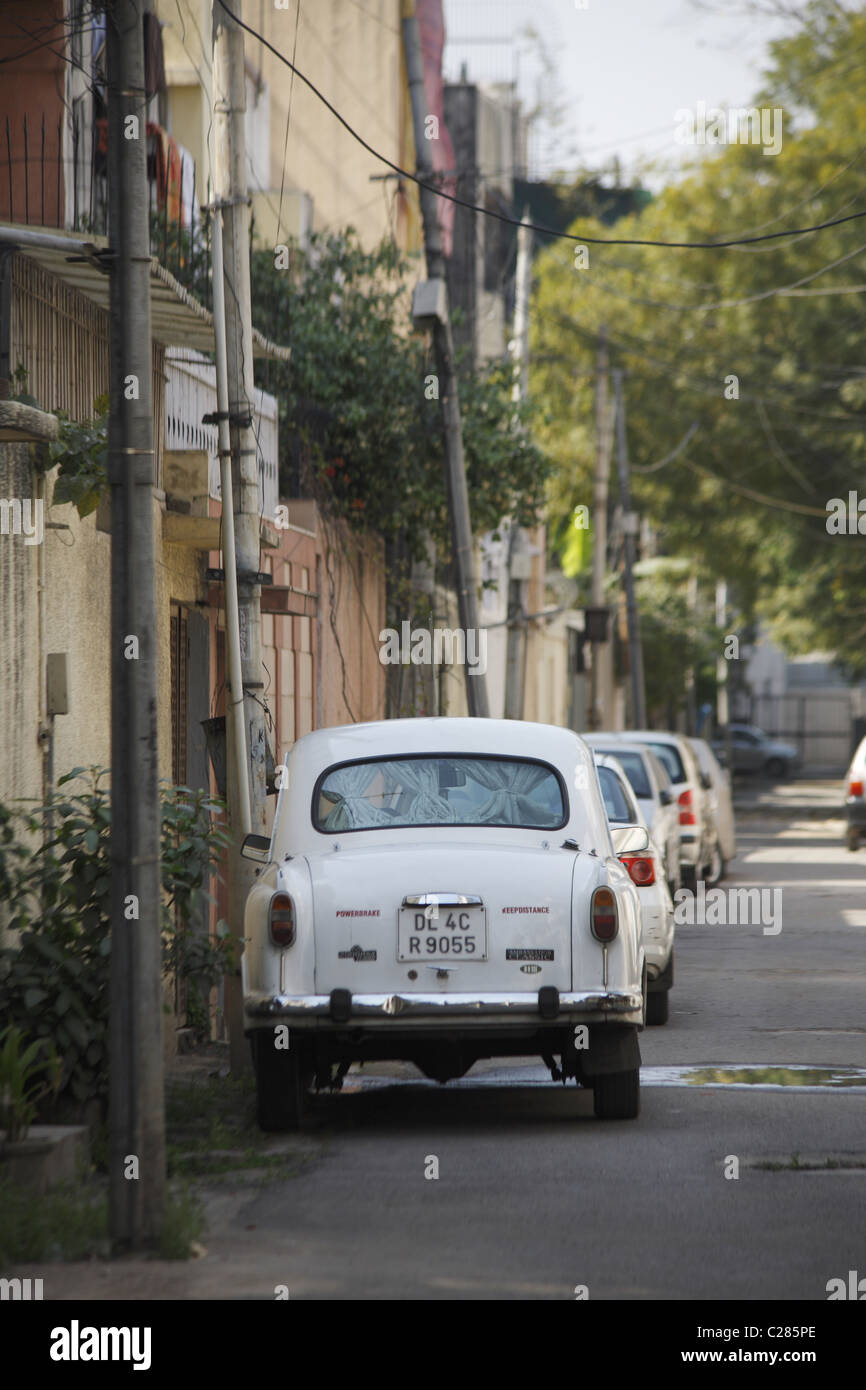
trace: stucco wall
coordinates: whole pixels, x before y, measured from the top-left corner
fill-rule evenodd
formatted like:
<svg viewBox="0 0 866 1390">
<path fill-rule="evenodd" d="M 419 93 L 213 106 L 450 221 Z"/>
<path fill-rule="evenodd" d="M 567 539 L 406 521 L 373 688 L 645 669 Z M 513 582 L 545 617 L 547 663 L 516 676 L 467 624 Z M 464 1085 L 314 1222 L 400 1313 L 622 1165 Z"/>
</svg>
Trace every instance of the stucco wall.
<svg viewBox="0 0 866 1390">
<path fill-rule="evenodd" d="M 413 188 L 399 193 L 396 180 L 370 181 L 388 170 L 364 150 L 301 81 L 293 81 L 287 67 L 248 35 L 244 37 L 249 90 L 259 72 L 267 88 L 269 139 L 250 152 L 257 179 L 270 184 L 268 194 L 276 219 L 283 185 L 282 237 L 293 233 L 285 193 L 299 191 L 312 196 L 315 229 L 355 226 L 364 245 L 370 248 L 392 231 L 405 251 L 420 251 L 421 233 L 417 196 Z M 236 12 L 287 57 L 295 50 L 297 66 L 373 146 L 402 168 L 415 168 L 411 118 L 400 31 L 400 0 L 366 0 L 363 6 L 340 0 L 323 0 L 301 5 L 295 45 L 297 7 L 293 0 L 278 9 L 274 1 L 238 0 Z M 202 105 L 200 125 L 195 129 L 195 99 L 189 88 L 210 82 L 211 6 L 201 0 L 157 0 L 154 7 L 162 24 L 169 101 L 169 128 L 195 157 L 200 197 L 208 186 L 209 95 Z M 289 151 L 283 180 L 284 139 L 290 99 Z M 260 111 L 246 131 L 262 127 Z"/>
</svg>

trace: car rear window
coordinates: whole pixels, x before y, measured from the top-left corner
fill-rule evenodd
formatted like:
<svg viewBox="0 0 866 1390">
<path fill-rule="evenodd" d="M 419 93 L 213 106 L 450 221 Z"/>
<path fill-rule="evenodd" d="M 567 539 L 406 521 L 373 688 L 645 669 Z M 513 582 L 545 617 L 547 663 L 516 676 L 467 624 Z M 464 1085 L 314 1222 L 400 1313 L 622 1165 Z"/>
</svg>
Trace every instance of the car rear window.
<svg viewBox="0 0 866 1390">
<path fill-rule="evenodd" d="M 660 760 L 652 748 L 648 748 L 647 753 L 660 788 L 663 790 L 670 790 L 672 785 L 672 781 L 667 768 Z"/>
<path fill-rule="evenodd" d="M 561 828 L 568 820 L 566 795 L 561 779 L 551 766 L 532 760 L 486 757 L 420 755 L 337 764 L 318 779 L 313 799 L 313 822 L 316 829 L 325 833 L 419 826 L 506 826 L 539 829 Z"/>
<path fill-rule="evenodd" d="M 688 777 L 678 750 L 675 745 L 647 740 L 648 746 L 651 747 L 667 770 L 673 782 L 678 783 L 686 782 Z"/>
<path fill-rule="evenodd" d="M 598 751 L 618 759 L 623 768 L 637 798 L 652 799 L 652 791 L 642 755 L 637 752 L 618 748 L 600 749 Z"/>
<path fill-rule="evenodd" d="M 631 824 L 633 820 L 633 813 L 620 780 L 612 769 L 601 766 L 597 769 L 606 811 L 609 822 Z"/>
</svg>

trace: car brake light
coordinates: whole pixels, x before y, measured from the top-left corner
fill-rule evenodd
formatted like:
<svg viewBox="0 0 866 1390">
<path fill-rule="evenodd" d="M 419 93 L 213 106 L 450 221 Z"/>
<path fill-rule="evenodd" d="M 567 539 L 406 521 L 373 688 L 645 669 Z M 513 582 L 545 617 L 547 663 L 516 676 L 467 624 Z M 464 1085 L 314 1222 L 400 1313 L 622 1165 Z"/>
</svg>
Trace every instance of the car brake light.
<svg viewBox="0 0 866 1390">
<path fill-rule="evenodd" d="M 612 890 L 606 887 L 599 887 L 593 894 L 591 905 L 591 930 L 594 937 L 601 942 L 606 943 L 612 941 L 617 934 L 618 926 L 618 919 L 616 897 Z"/>
<path fill-rule="evenodd" d="M 863 780 L 852 780 L 849 785 L 849 790 L 848 794 L 851 796 L 863 796 Z"/>
<path fill-rule="evenodd" d="M 294 908 L 292 900 L 288 894 L 278 892 L 272 896 L 269 909 L 268 920 L 271 939 L 275 945 L 282 948 L 291 946 L 295 939 L 295 931 Z"/>
<path fill-rule="evenodd" d="M 680 808 L 679 815 L 679 823 L 681 826 L 686 825 L 694 825 L 697 823 L 695 814 L 692 808 L 693 798 L 692 789 L 688 788 L 679 795 L 678 802 Z"/>
<path fill-rule="evenodd" d="M 652 856 L 640 855 L 624 855 L 619 857 L 627 869 L 633 882 L 638 886 L 647 886 L 655 883 L 655 868 Z"/>
</svg>

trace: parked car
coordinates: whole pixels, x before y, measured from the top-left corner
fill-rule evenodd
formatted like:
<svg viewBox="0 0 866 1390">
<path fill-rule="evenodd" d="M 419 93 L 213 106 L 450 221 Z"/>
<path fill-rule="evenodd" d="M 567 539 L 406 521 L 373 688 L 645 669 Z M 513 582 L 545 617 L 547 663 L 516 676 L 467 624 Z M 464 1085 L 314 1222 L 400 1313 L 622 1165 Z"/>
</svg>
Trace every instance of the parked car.
<svg viewBox="0 0 866 1390">
<path fill-rule="evenodd" d="M 777 779 L 788 776 L 800 766 L 801 760 L 798 750 L 794 745 L 772 738 L 756 726 L 731 722 L 730 726 L 731 760 L 733 772 L 754 773 Z M 726 756 L 726 741 L 722 732 L 713 741 L 712 747 L 717 756 Z"/>
<path fill-rule="evenodd" d="M 682 882 L 687 888 L 695 889 L 698 878 L 705 878 L 712 850 L 712 833 L 707 806 L 703 792 L 699 767 L 693 750 L 684 736 L 664 731 L 646 730 L 634 731 L 630 730 L 621 732 L 619 738 L 643 744 L 652 750 L 667 769 L 677 803 L 680 834 L 680 858 Z"/>
<path fill-rule="evenodd" d="M 707 883 L 712 886 L 720 882 L 725 874 L 727 865 L 736 854 L 735 825 L 729 775 L 718 762 L 709 744 L 704 739 L 690 738 L 689 743 L 693 749 L 700 768 L 702 786 L 704 790 L 712 826 L 712 846 L 706 876 Z"/>
<path fill-rule="evenodd" d="M 645 746 L 624 738 L 614 732 L 595 732 L 582 735 L 593 750 L 615 757 L 621 765 L 627 777 L 642 817 L 646 823 L 653 843 L 660 853 L 671 895 L 677 891 L 681 883 L 679 812 L 669 773 L 654 752 Z"/>
<path fill-rule="evenodd" d="M 651 1025 L 667 1023 L 669 1014 L 669 992 L 673 982 L 674 956 L 674 907 L 665 872 L 663 858 L 652 841 L 648 848 L 638 853 L 624 853 L 620 855 L 640 893 L 642 939 L 646 955 L 648 980 L 647 1023 Z M 595 758 L 606 810 L 611 827 L 643 823 L 643 816 L 622 762 L 617 758 L 596 751 Z"/>
<path fill-rule="evenodd" d="M 352 1062 L 407 1059 L 440 1083 L 463 1075 L 481 1057 L 541 1055 L 555 1079 L 572 1078 L 593 1091 L 596 1116 L 633 1119 L 639 1111 L 639 1032 L 645 1023 L 647 963 L 642 941 L 639 891 L 617 854 L 647 848 L 647 831 L 638 825 L 610 829 L 591 752 L 575 732 L 538 724 L 469 718 L 416 718 L 331 728 L 308 734 L 294 745 L 278 800 L 272 837 L 248 836 L 243 851 L 263 865 L 246 904 L 242 978 L 246 1029 L 251 1039 L 256 1072 L 258 1124 L 266 1130 L 294 1129 L 301 1123 L 311 1089 L 339 1085 Z"/>
<path fill-rule="evenodd" d="M 850 851 L 856 851 L 859 847 L 860 841 L 866 834 L 866 797 L 863 790 L 866 785 L 866 737 L 859 744 L 850 765 L 846 778 L 846 786 L 847 846 Z"/>
</svg>

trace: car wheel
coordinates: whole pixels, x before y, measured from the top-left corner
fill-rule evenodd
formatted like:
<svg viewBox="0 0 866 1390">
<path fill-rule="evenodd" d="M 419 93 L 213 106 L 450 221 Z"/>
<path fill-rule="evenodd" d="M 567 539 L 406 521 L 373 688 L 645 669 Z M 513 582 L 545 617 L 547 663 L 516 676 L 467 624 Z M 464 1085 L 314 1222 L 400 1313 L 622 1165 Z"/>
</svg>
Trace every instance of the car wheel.
<svg viewBox="0 0 866 1390">
<path fill-rule="evenodd" d="M 614 1120 L 633 1119 L 637 1117 L 639 1112 L 640 1090 L 639 1067 L 627 1071 L 595 1076 L 593 1081 L 594 1101 L 594 1113 L 597 1118 Z"/>
<path fill-rule="evenodd" d="M 698 874 L 696 866 L 687 864 L 682 866 L 681 871 L 681 881 L 682 887 L 692 893 L 696 893 L 697 881 Z"/>
<path fill-rule="evenodd" d="M 708 888 L 717 885 L 724 877 L 726 865 L 721 853 L 717 838 L 713 843 L 710 854 L 709 862 L 706 867 L 705 878 Z"/>
<path fill-rule="evenodd" d="M 669 1014 L 669 990 L 665 990 L 648 994 L 646 1022 L 650 1026 L 662 1025 L 668 1022 Z"/>
<path fill-rule="evenodd" d="M 265 1132 L 285 1132 L 300 1129 L 310 1101 L 307 1089 L 310 1077 L 300 1046 L 294 1037 L 289 1036 L 289 1048 L 276 1048 L 276 1032 L 263 1031 L 255 1034 L 256 1112 L 258 1126 Z"/>
<path fill-rule="evenodd" d="M 771 778 L 778 779 L 784 778 L 787 773 L 787 764 L 781 758 L 773 757 L 766 762 L 764 770 L 767 776 Z"/>
<path fill-rule="evenodd" d="M 859 842 L 860 838 L 858 829 L 854 827 L 849 827 L 847 831 L 846 840 L 848 850 L 855 853 L 859 847 Z"/>
</svg>

